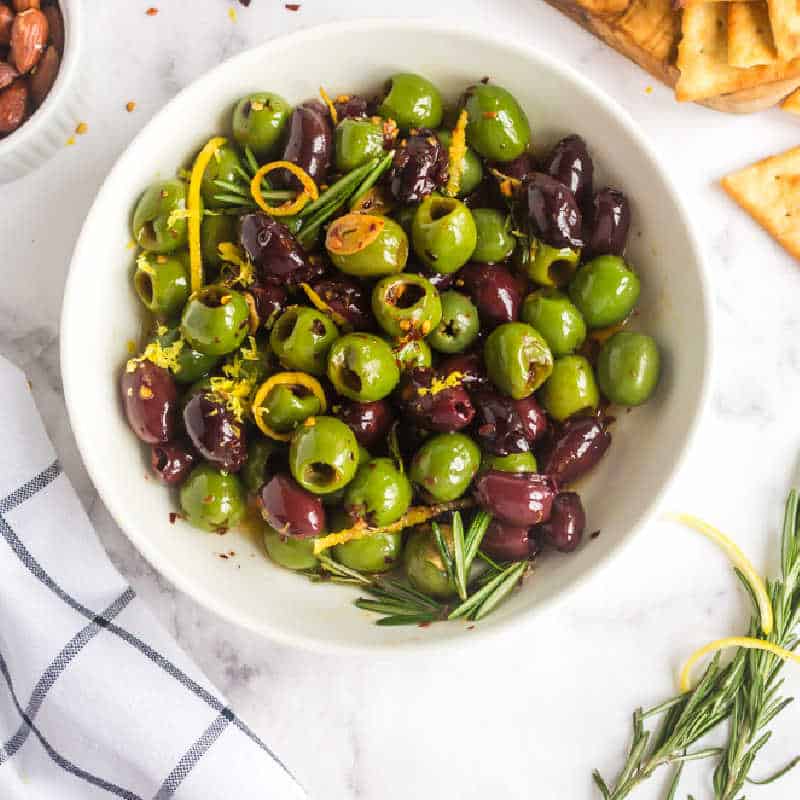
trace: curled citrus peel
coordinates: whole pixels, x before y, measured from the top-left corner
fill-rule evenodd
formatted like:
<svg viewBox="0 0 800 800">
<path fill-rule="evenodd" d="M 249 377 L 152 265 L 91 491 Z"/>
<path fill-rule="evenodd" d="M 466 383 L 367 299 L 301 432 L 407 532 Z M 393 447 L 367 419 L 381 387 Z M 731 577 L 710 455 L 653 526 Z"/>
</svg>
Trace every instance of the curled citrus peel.
<svg viewBox="0 0 800 800">
<path fill-rule="evenodd" d="M 333 126 L 335 127 L 338 123 L 338 114 L 334 104 L 324 87 L 319 87 L 319 92 L 320 96 L 328 108 Z"/>
<path fill-rule="evenodd" d="M 336 325 L 342 328 L 350 328 L 349 322 L 344 316 L 332 309 L 318 293 L 307 283 L 301 283 L 300 286 L 312 304 L 320 311 L 329 316 Z"/>
<path fill-rule="evenodd" d="M 464 160 L 467 152 L 466 137 L 466 130 L 468 119 L 468 110 L 462 109 L 452 134 L 450 146 L 448 150 L 449 172 L 445 193 L 454 198 L 459 191 L 463 174 Z"/>
<path fill-rule="evenodd" d="M 695 664 L 704 657 L 717 651 L 731 647 L 737 647 L 767 652 L 786 661 L 793 661 L 800 664 L 800 656 L 772 642 L 750 637 L 728 637 L 711 642 L 697 650 L 685 663 L 680 674 L 679 686 L 682 693 L 691 690 L 691 672 Z"/>
<path fill-rule="evenodd" d="M 720 531 L 697 517 L 683 513 L 674 513 L 666 515 L 672 520 L 683 524 L 704 535 L 716 544 L 726 553 L 733 564 L 742 574 L 751 588 L 758 606 L 762 632 L 767 636 L 772 632 L 774 625 L 773 609 L 765 583 L 740 548 L 729 538 Z"/>
<path fill-rule="evenodd" d="M 273 216 L 290 216 L 298 213 L 309 201 L 318 199 L 319 191 L 314 181 L 307 172 L 297 165 L 288 161 L 275 161 L 262 166 L 254 175 L 251 181 L 250 188 L 252 196 L 259 207 L 267 213 Z M 261 184 L 265 176 L 276 169 L 286 169 L 299 180 L 303 188 L 294 200 L 285 202 L 278 206 L 270 206 L 263 196 Z"/>
<path fill-rule="evenodd" d="M 188 231 L 190 262 L 190 279 L 192 293 L 197 291 L 203 286 L 203 270 L 200 231 L 201 225 L 201 186 L 203 177 L 211 159 L 220 147 L 227 143 L 224 137 L 214 137 L 207 142 L 198 155 L 191 170 L 187 203 L 188 209 Z"/>
<path fill-rule="evenodd" d="M 275 374 L 265 381 L 258 390 L 252 402 L 252 413 L 257 426 L 266 436 L 279 441 L 290 441 L 293 432 L 282 433 L 274 430 L 268 425 L 263 405 L 272 389 L 279 385 L 288 385 L 301 386 L 309 390 L 316 397 L 320 404 L 320 413 L 325 413 L 327 406 L 325 392 L 318 381 L 308 374 L 299 372 L 285 372 Z"/>
</svg>

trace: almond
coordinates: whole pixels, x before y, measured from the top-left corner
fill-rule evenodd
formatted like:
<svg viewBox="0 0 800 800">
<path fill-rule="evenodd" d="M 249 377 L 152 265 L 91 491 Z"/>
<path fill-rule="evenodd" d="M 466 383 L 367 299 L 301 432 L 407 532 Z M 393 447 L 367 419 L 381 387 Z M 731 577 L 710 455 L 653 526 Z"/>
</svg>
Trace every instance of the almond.
<svg viewBox="0 0 800 800">
<path fill-rule="evenodd" d="M 64 31 L 64 23 L 60 8 L 56 5 L 51 5 L 46 7 L 43 11 L 48 21 L 50 41 L 57 49 L 59 56 L 63 56 L 65 36 Z"/>
<path fill-rule="evenodd" d="M 43 54 L 47 41 L 49 28 L 47 18 L 39 9 L 31 9 L 16 15 L 12 24 L 10 60 L 21 74 L 27 73 L 36 65 Z"/>
<path fill-rule="evenodd" d="M 31 96 L 35 106 L 39 107 L 50 91 L 56 79 L 60 64 L 60 58 L 54 46 L 50 45 L 36 68 L 31 72 L 29 80 Z"/>
<path fill-rule="evenodd" d="M 0 90 L 4 89 L 12 83 L 20 74 L 8 63 L 0 61 Z"/>
<path fill-rule="evenodd" d="M 28 10 L 32 8 L 36 9 L 40 9 L 40 0 L 12 0 L 14 10 L 18 13 Z"/>
<path fill-rule="evenodd" d="M 11 38 L 11 31 L 14 17 L 13 13 L 9 7 L 3 4 L 0 4 L 0 46 L 10 44 Z"/>
<path fill-rule="evenodd" d="M 0 135 L 12 133 L 21 125 L 25 118 L 27 108 L 29 91 L 25 79 L 19 79 L 0 92 Z"/>
</svg>

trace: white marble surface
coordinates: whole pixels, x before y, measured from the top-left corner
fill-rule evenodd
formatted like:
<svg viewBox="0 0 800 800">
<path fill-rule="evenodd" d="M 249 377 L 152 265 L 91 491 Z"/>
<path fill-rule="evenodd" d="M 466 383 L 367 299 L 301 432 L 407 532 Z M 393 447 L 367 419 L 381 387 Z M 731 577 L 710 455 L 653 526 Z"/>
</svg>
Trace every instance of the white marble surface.
<svg viewBox="0 0 800 800">
<path fill-rule="evenodd" d="M 653 523 L 613 564 L 526 630 L 460 656 L 376 661 L 315 655 L 284 649 L 230 627 L 175 590 L 142 560 L 113 522 L 88 481 L 66 422 L 58 368 L 58 319 L 64 279 L 74 241 L 102 178 L 132 137 L 174 93 L 223 59 L 280 33 L 334 19 L 400 13 L 387 4 L 357 0 L 305 2 L 296 14 L 274 0 L 254 0 L 249 10 L 223 0 L 154 0 L 161 13 L 148 18 L 145 0 L 116 3 L 89 3 L 87 67 L 91 93 L 87 133 L 38 173 L 0 190 L 0 245 L 3 291 L 0 295 L 0 350 L 27 370 L 49 431 L 110 555 L 165 624 L 258 731 L 280 752 L 315 798 L 399 800 L 437 798 L 594 798 L 589 772 L 595 766 L 608 776 L 620 763 L 633 707 L 658 701 L 674 690 L 675 671 L 684 656 L 707 640 L 743 629 L 746 605 L 724 560 L 705 542 L 662 522 Z M 580 68 L 625 106 L 641 124 L 684 190 L 705 243 L 714 284 L 718 355 L 711 410 L 686 467 L 665 506 L 698 513 L 731 532 L 758 564 L 774 566 L 781 503 L 798 464 L 797 398 L 800 394 L 800 274 L 798 266 L 724 196 L 715 180 L 728 170 L 798 143 L 798 121 L 778 111 L 740 119 L 674 103 L 669 92 L 538 0 L 404 0 L 402 14 L 452 16 L 522 38 Z M 800 712 L 792 707 L 782 715 L 758 771 L 762 774 L 796 753 Z M 777 785 L 752 790 L 752 797 L 789 798 L 800 792 L 800 770 Z M 687 769 L 684 786 L 698 798 L 709 797 L 709 768 Z M 800 693 L 800 673 L 787 669 L 787 690 Z M 658 779 L 633 797 L 661 797 Z M 680 280 L 681 264 L 664 264 Z M 138 103 L 134 114 L 124 111 L 129 100 Z M 236 24 L 227 15 L 231 6 L 239 12 Z"/>
</svg>

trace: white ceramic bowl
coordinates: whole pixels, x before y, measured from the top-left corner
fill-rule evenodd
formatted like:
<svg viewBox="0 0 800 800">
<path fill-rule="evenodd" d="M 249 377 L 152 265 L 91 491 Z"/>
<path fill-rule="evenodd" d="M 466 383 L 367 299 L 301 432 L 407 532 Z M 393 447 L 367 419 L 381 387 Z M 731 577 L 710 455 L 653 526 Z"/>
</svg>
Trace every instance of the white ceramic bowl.
<svg viewBox="0 0 800 800">
<path fill-rule="evenodd" d="M 508 629 L 536 615 L 552 600 L 613 556 L 651 514 L 683 458 L 704 406 L 710 363 L 710 310 L 701 254 L 685 210 L 668 175 L 631 119 L 614 103 L 574 71 L 519 43 L 426 21 L 372 20 L 328 25 L 280 38 L 226 62 L 182 92 L 139 134 L 111 171 L 86 221 L 72 261 L 63 311 L 61 363 L 69 414 L 86 466 L 109 511 L 148 560 L 180 588 L 228 620 L 280 641 L 310 648 L 398 650 L 433 644 L 473 641 L 476 635 Z M 629 257 L 642 276 L 641 324 L 658 339 L 664 355 L 662 380 L 654 401 L 619 420 L 609 454 L 581 488 L 591 529 L 603 534 L 568 556 L 549 554 L 523 589 L 467 635 L 462 624 L 438 624 L 425 628 L 381 628 L 372 624 L 374 617 L 351 606 L 355 593 L 345 586 L 317 585 L 269 563 L 257 536 L 234 531 L 221 538 L 167 520 L 177 500 L 147 474 L 147 453 L 127 428 L 118 397 L 118 376 L 127 356 L 126 342 L 138 336 L 139 306 L 130 282 L 133 252 L 127 248 L 131 210 L 141 191 L 156 177 L 171 175 L 212 135 L 226 130 L 232 105 L 240 95 L 259 89 L 275 90 L 293 102 L 315 96 L 321 82 L 332 92 L 375 90 L 390 73 L 413 69 L 431 78 L 452 101 L 466 85 L 486 75 L 513 92 L 530 115 L 535 148 L 542 150 L 567 133 L 579 132 L 589 141 L 600 186 L 608 182 L 625 190 L 634 208 Z M 217 553 L 234 550 L 236 556 L 223 561 Z"/>
<path fill-rule="evenodd" d="M 37 169 L 64 147 L 79 120 L 82 107 L 82 93 L 79 69 L 83 40 L 83 0 L 59 0 L 65 27 L 65 41 L 64 54 L 56 81 L 41 107 L 21 126 L 12 134 L 0 140 L 0 185 L 13 181 Z"/>
</svg>

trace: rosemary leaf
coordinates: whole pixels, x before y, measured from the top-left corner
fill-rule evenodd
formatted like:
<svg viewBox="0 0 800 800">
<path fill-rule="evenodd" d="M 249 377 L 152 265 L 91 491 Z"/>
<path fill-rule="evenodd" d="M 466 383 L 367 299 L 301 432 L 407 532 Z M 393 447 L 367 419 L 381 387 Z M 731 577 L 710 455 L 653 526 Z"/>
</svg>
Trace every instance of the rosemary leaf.
<svg viewBox="0 0 800 800">
<path fill-rule="evenodd" d="M 465 550 L 464 531 L 462 519 L 459 512 L 455 512 L 452 519 L 453 549 L 454 580 L 459 597 L 464 602 L 467 597 L 467 572 L 465 560 Z"/>
<path fill-rule="evenodd" d="M 444 566 L 450 581 L 455 581 L 454 559 L 444 538 L 440 527 L 436 521 L 431 521 L 431 530 L 442 560 Z M 458 514 L 454 514 L 453 518 L 455 523 L 455 518 Z"/>
<path fill-rule="evenodd" d="M 415 615 L 397 615 L 384 617 L 376 621 L 376 625 L 383 626 L 423 625 L 437 621 L 437 617 L 430 614 L 419 614 Z"/>
<path fill-rule="evenodd" d="M 354 192 L 350 205 L 351 210 L 356 207 L 366 193 L 374 186 L 391 164 L 396 151 L 392 150 L 385 155 L 378 163 L 372 172 L 371 171 Z"/>
<path fill-rule="evenodd" d="M 448 620 L 474 614 L 473 618 L 478 619 L 478 613 L 482 618 L 488 611 L 480 614 L 481 606 L 492 601 L 489 611 L 511 590 L 527 566 L 527 562 L 515 562 L 502 571 L 484 586 L 457 607 L 448 615 Z M 494 601 L 493 597 L 496 590 L 500 596 Z"/>
</svg>

